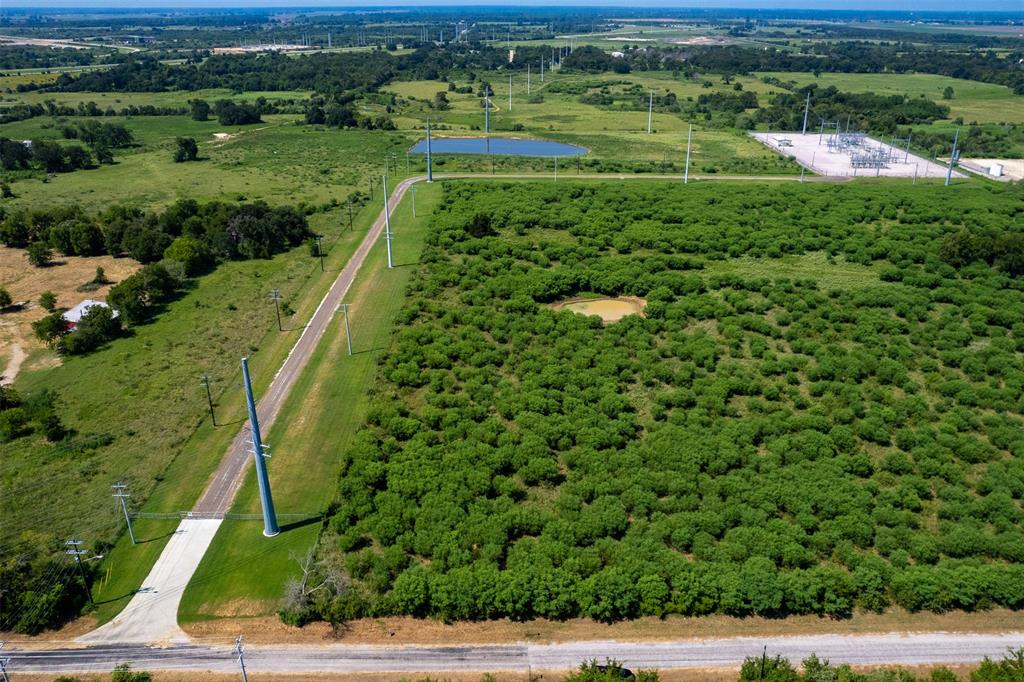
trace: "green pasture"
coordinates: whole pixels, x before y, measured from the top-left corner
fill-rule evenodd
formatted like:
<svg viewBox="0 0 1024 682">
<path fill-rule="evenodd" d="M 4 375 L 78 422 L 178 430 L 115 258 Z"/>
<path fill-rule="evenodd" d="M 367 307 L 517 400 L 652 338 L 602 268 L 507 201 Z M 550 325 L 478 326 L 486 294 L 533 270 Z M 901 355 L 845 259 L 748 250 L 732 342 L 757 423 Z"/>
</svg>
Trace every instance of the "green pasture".
<svg viewBox="0 0 1024 682">
<path fill-rule="evenodd" d="M 654 111 L 651 135 L 647 133 L 647 111 L 626 106 L 600 107 L 579 102 L 581 87 L 608 87 L 610 91 L 621 91 L 635 84 L 660 96 L 672 91 L 680 100 L 732 86 L 716 82 L 713 88 L 703 88 L 700 82 L 673 78 L 671 73 L 579 75 L 546 75 L 544 84 L 535 73 L 531 79 L 531 95 L 543 95 L 543 102 L 527 102 L 525 74 L 514 74 L 512 85 L 513 100 L 511 112 L 508 107 L 509 75 L 500 72 L 478 75 L 476 88 L 481 80 L 489 80 L 494 91 L 490 124 L 494 135 L 519 135 L 551 139 L 584 146 L 590 151 L 585 160 L 628 163 L 683 163 L 689 123 L 678 114 Z M 439 112 L 423 103 L 447 88 L 445 81 L 409 81 L 392 83 L 386 89 L 399 97 L 400 112 L 395 121 L 402 130 L 412 130 L 421 138 L 429 116 L 436 136 L 480 134 L 484 127 L 484 114 L 479 97 L 474 93 L 465 94 L 447 93 L 451 109 Z M 713 172 L 752 174 L 794 173 L 797 168 L 738 131 L 707 129 L 695 121 L 692 167 Z M 475 169 L 482 162 L 437 155 L 438 164 L 446 170 Z M 531 169 L 538 164 L 533 160 L 499 160 L 501 170 Z M 757 92 L 768 92 L 770 88 L 757 78 L 739 78 L 745 87 Z M 568 159 L 565 165 L 575 167 Z"/>
<path fill-rule="evenodd" d="M 41 175 L 11 182 L 15 196 L 10 205 L 32 207 L 40 202 L 79 203 L 90 208 L 101 208 L 112 203 L 127 203 L 145 207 L 166 205 L 179 198 L 264 200 L 271 203 L 323 202 L 356 189 L 367 190 L 371 177 L 378 186 L 386 152 L 404 155 L 411 141 L 405 134 L 294 125 L 297 116 L 265 116 L 263 123 L 244 126 L 222 126 L 215 121 L 197 122 L 185 116 L 137 117 L 108 119 L 126 125 L 137 137 L 140 146 L 115 152 L 116 164 L 56 175 L 45 183 Z M 83 119 L 71 118 L 53 122 L 47 116 L 0 126 L 0 134 L 18 139 L 46 138 L 61 139 L 61 127 Z M 176 136 L 194 137 L 199 143 L 200 161 L 178 164 L 171 159 Z M 217 132 L 235 136 L 228 140 L 215 139 Z M 396 171 L 405 171 L 404 157 Z"/>
<path fill-rule="evenodd" d="M 229 99 L 235 101 L 254 101 L 261 97 L 271 101 L 278 100 L 305 100 L 311 94 L 307 91 L 258 91 L 235 93 L 228 89 L 221 88 L 192 91 L 146 92 L 36 92 L 13 93 L 5 95 L 3 101 L 18 101 L 30 103 L 41 103 L 51 100 L 58 103 L 73 106 L 94 101 L 103 111 L 110 107 L 116 110 L 130 106 L 187 107 L 190 99 L 202 99 L 212 104 L 219 99 Z M 0 78 L 0 88 L 7 87 L 4 81 Z"/>
<path fill-rule="evenodd" d="M 132 334 L 89 356 L 66 358 L 61 366 L 21 373 L 15 386 L 25 394 L 48 388 L 59 393 L 61 418 L 76 432 L 72 447 L 54 446 L 32 437 L 0 446 L 4 463 L 1 496 L 5 537 L 63 538 L 71 534 L 82 537 L 92 550 L 103 553 L 96 543 L 119 533 L 124 523 L 111 503 L 109 486 L 120 479 L 129 484 L 134 509 L 169 513 L 190 508 L 243 421 L 244 409 L 239 361 L 242 356 L 250 356 L 257 391 L 266 387 L 322 296 L 365 233 L 373 207 L 359 214 L 355 231 L 348 231 L 347 210 L 311 215 L 311 227 L 324 236 L 327 272 L 321 274 L 318 262 L 303 246 L 269 260 L 229 262 L 195 281 L 195 286 L 151 323 L 134 329 Z M 101 621 L 114 617 L 143 579 L 178 521 L 137 521 L 138 546 L 132 547 L 127 535 L 122 535 L 100 565 L 95 596 Z M 277 287 L 297 314 L 286 320 L 286 333 L 278 332 L 267 292 Z M 219 426 L 211 426 L 200 376 L 210 375 Z M 44 504 L 25 505 L 45 490 L 62 492 Z M 109 445 L 90 449 L 89 444 L 99 436 L 112 439 Z"/>
<path fill-rule="evenodd" d="M 332 499 L 341 458 L 365 417 L 369 391 L 375 375 L 378 352 L 388 345 L 394 317 L 405 299 L 402 294 L 419 254 L 430 213 L 441 197 L 440 184 L 417 186 L 417 219 L 413 220 L 411 191 L 394 211 L 392 219 L 395 268 L 387 270 L 383 240 L 377 243 L 350 290 L 353 355 L 348 357 L 342 316 L 332 323 L 285 404 L 273 427 L 263 436 L 274 452 L 268 466 L 276 510 L 282 513 L 312 513 L 307 521 L 282 522 L 282 533 L 272 540 L 262 537 L 262 521 L 225 521 L 185 592 L 178 617 L 185 622 L 225 616 L 274 614 L 287 580 L 300 575 L 297 561 L 314 547 L 320 530 L 320 515 Z M 242 513 L 260 513 L 254 473 L 251 467 L 231 511 Z"/>
<path fill-rule="evenodd" d="M 921 96 L 949 106 L 951 118 L 963 117 L 965 123 L 1024 122 L 1024 96 L 1014 95 L 1011 89 L 1004 86 L 929 74 L 857 74 L 823 73 L 816 78 L 812 72 L 763 72 L 757 76 L 772 76 L 784 81 L 794 81 L 800 87 L 816 82 L 821 87 L 836 86 L 840 91 L 853 92 L 871 92 L 888 95 L 898 94 L 913 97 Z M 942 96 L 946 86 L 954 89 L 954 99 L 943 101 Z"/>
</svg>

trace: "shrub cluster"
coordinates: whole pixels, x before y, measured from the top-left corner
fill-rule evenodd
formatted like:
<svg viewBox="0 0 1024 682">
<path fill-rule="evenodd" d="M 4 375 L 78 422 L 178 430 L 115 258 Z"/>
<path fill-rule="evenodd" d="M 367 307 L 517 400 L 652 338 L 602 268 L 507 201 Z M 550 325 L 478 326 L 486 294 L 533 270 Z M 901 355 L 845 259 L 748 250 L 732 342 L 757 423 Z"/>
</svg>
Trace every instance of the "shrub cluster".
<svg viewBox="0 0 1024 682">
<path fill-rule="evenodd" d="M 1024 606 L 1024 418 L 1024 281 L 980 262 L 955 269 L 939 255 L 943 237 L 957 232 L 1018 234 L 1024 230 L 1019 188 L 973 186 L 951 191 L 941 187 L 778 185 L 763 193 L 741 184 L 623 186 L 618 185 L 448 185 L 380 374 L 367 422 L 344 457 L 339 494 L 324 537 L 324 551 L 343 555 L 352 589 L 311 606 L 320 618 L 400 613 L 454 619 L 586 616 L 606 621 L 661 614 L 824 614 L 843 617 L 857 608 L 962 609 Z M 646 314 L 609 325 L 545 305 L 564 297 L 591 293 L 646 297 Z M 833 271 L 860 273 L 854 283 L 832 284 Z M 771 275 L 799 267 L 803 276 Z"/>
</svg>

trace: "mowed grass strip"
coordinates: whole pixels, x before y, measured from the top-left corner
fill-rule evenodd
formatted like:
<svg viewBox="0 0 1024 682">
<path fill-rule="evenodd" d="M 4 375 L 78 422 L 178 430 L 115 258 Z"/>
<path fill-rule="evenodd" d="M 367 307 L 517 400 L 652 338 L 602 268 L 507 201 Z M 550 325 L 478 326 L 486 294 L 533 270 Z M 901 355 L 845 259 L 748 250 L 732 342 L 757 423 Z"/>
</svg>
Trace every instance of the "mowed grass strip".
<svg viewBox="0 0 1024 682">
<path fill-rule="evenodd" d="M 318 515 L 327 507 L 334 493 L 341 458 L 365 418 L 369 390 L 376 374 L 378 353 L 388 345 L 395 316 L 403 304 L 405 287 L 417 263 L 430 214 L 441 197 L 441 185 L 417 185 L 417 219 L 412 219 L 412 192 L 408 192 L 392 216 L 394 269 L 388 270 L 383 237 L 377 242 L 357 276 L 346 300 L 350 304 L 353 356 L 348 356 L 342 315 L 336 315 L 272 427 L 263 434 L 273 453 L 268 465 L 274 504 L 279 513 L 310 513 L 308 520 L 281 522 L 282 532 L 274 538 L 264 538 L 262 521 L 225 521 L 184 594 L 178 617 L 183 623 L 219 617 L 268 615 L 275 612 L 288 579 L 300 575 L 298 561 L 314 546 L 321 526 Z M 254 472 L 251 467 L 231 511 L 241 513 L 261 512 Z"/>
<path fill-rule="evenodd" d="M 81 512 L 93 534 L 84 538 L 87 542 L 123 525 L 109 499 L 108 485 L 124 473 L 134 500 L 145 512 L 171 512 L 190 509 L 245 420 L 245 409 L 239 358 L 250 355 L 255 390 L 264 392 L 325 293 L 364 236 L 378 209 L 372 205 L 359 213 L 352 232 L 348 230 L 347 209 L 312 216 L 311 227 L 324 236 L 325 273 L 304 245 L 268 261 L 249 261 L 224 264 L 214 273 L 200 279 L 197 288 L 175 303 L 155 323 L 139 328 L 136 337 L 113 345 L 141 338 L 142 346 L 120 350 L 119 358 L 132 363 L 115 372 L 101 354 L 84 358 L 95 363 L 87 375 L 76 371 L 54 374 L 86 391 L 104 383 L 98 376 L 146 377 L 146 400 L 138 402 L 110 400 L 105 417 L 88 417 L 86 424 L 104 423 L 137 431 L 137 438 L 122 445 L 121 439 L 99 453 L 109 474 L 92 476 L 81 483 L 86 504 L 64 505 L 62 524 L 79 532 L 71 519 Z M 179 522 L 175 520 L 136 520 L 134 528 L 140 543 L 134 546 L 123 532 L 98 569 L 100 580 L 94 591 L 100 623 L 115 616 L 140 586 Z M 271 288 L 278 288 L 297 314 L 283 319 L 285 332 L 277 331 L 274 308 L 267 297 Z M 205 371 L 211 376 L 218 426 L 212 427 L 200 378 Z M 197 302 L 218 302 L 211 317 L 197 317 Z M 146 376 L 153 365 L 166 366 L 163 374 Z M 157 437 L 175 438 L 172 444 L 161 443 Z M 183 406 L 181 411 L 167 409 L 171 404 Z"/>
</svg>

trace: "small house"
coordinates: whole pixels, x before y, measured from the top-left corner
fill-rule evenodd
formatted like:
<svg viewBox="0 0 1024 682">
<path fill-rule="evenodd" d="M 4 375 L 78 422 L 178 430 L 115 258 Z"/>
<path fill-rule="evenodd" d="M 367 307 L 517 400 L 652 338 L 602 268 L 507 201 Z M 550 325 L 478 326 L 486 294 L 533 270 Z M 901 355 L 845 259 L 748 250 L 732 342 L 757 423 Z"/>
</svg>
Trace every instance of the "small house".
<svg viewBox="0 0 1024 682">
<path fill-rule="evenodd" d="M 64 313 L 63 318 L 66 322 L 69 330 L 74 331 L 82 318 L 93 306 L 99 306 L 109 308 L 108 304 L 102 301 L 86 299 Z M 118 315 L 118 310 L 112 310 L 112 316 L 116 318 Z"/>
</svg>

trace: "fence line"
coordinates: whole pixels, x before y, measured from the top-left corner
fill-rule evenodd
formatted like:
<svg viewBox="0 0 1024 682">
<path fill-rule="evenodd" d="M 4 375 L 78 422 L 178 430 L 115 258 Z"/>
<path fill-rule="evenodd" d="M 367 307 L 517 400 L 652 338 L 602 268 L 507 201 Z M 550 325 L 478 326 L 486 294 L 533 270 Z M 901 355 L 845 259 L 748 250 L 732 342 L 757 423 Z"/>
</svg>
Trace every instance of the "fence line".
<svg viewBox="0 0 1024 682">
<path fill-rule="evenodd" d="M 150 519 L 154 520 L 169 519 L 212 519 L 235 520 L 259 520 L 263 518 L 261 514 L 253 513 L 239 513 L 229 512 L 225 513 L 205 512 L 179 511 L 177 512 L 133 512 L 129 515 L 135 519 Z M 310 512 L 308 513 L 278 513 L 277 518 L 283 520 L 301 520 L 324 517 L 324 512 Z"/>
</svg>

